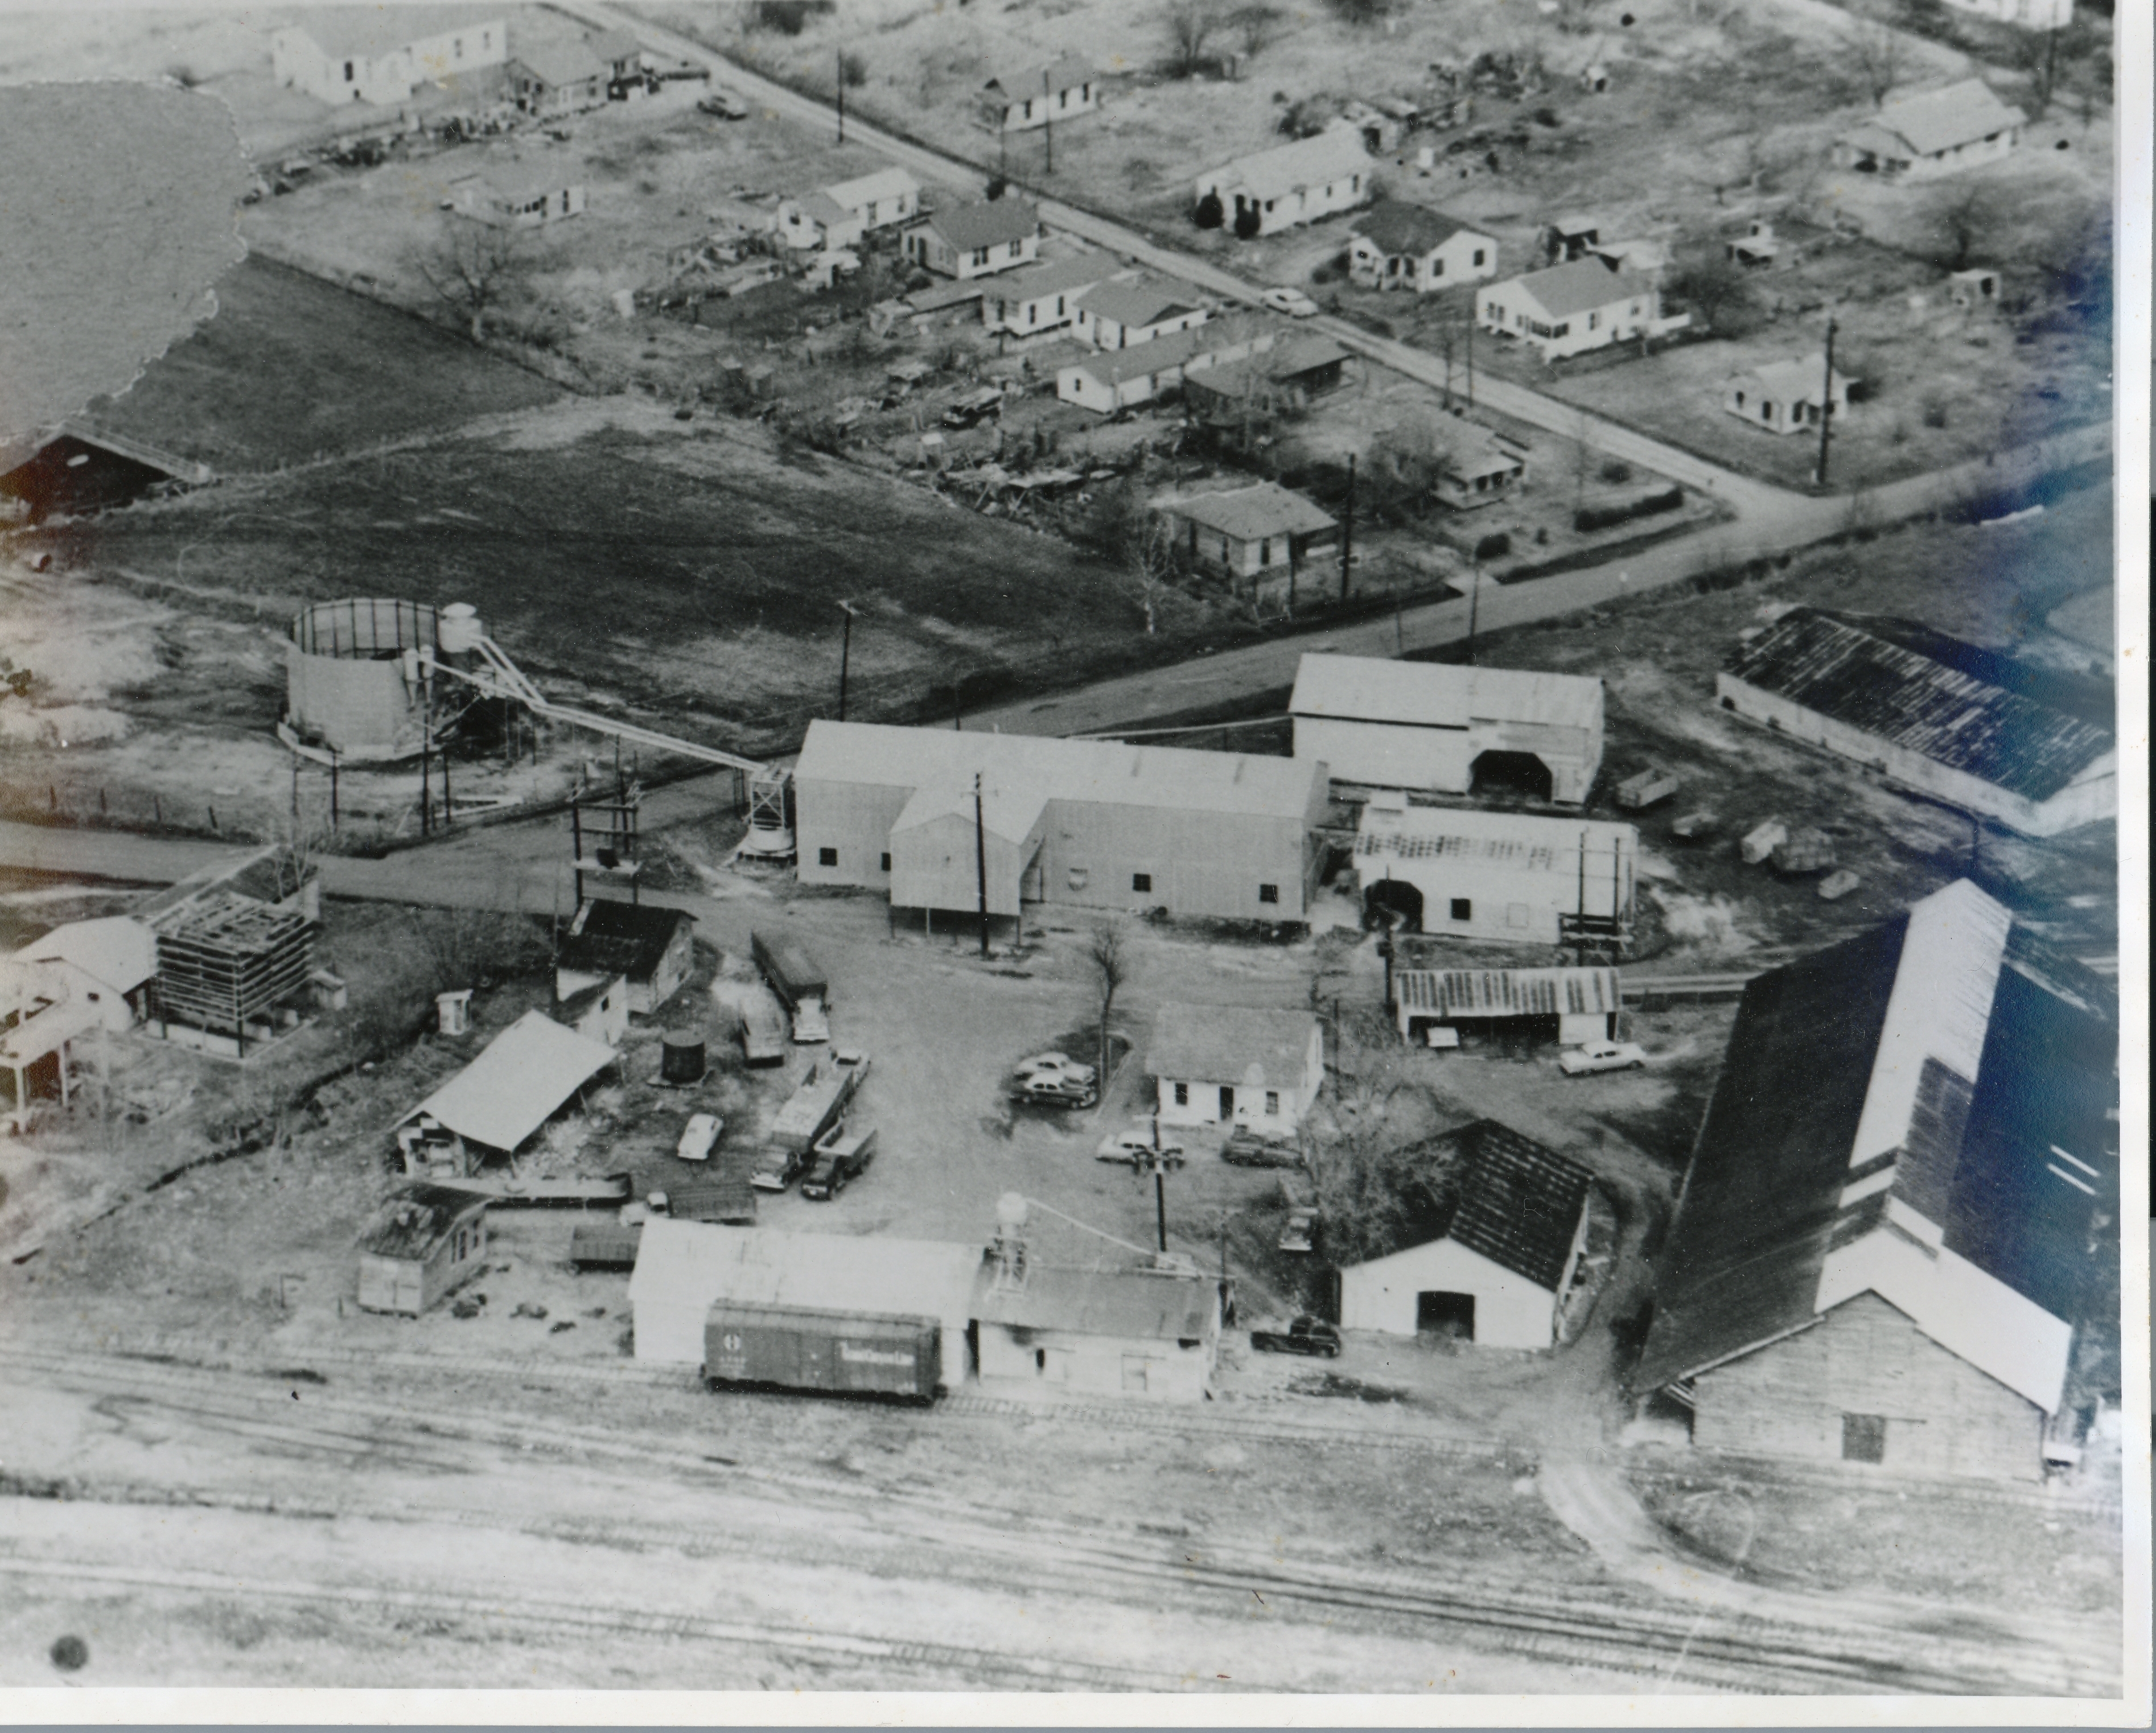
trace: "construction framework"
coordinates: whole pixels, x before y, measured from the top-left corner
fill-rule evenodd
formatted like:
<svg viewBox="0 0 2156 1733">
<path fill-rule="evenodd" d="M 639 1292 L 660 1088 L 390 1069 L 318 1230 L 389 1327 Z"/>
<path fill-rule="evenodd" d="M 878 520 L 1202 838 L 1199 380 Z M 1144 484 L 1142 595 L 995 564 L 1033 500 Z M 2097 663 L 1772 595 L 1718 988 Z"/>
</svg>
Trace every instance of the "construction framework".
<svg viewBox="0 0 2156 1733">
<path fill-rule="evenodd" d="M 231 1038 L 244 1058 L 250 1033 L 263 1040 L 274 1036 L 275 1008 L 306 989 L 312 962 L 313 924 L 304 916 L 228 890 L 175 909 L 155 920 L 159 970 L 151 987 L 153 1009 L 158 1020 L 187 1025 Z"/>
</svg>

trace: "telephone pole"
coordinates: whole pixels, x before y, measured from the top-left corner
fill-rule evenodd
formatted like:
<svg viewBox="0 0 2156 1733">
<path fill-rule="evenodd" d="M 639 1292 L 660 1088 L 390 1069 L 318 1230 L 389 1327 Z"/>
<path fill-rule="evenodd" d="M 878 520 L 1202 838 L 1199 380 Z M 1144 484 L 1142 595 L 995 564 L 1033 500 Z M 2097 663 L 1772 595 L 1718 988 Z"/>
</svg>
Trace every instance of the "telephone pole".
<svg viewBox="0 0 2156 1733">
<path fill-rule="evenodd" d="M 980 954 L 984 960 L 989 956 L 988 909 L 985 862 L 984 809 L 981 774 L 977 772 L 975 778 L 977 867 L 980 925 Z"/>
<path fill-rule="evenodd" d="M 1825 488 L 1828 479 L 1829 447 L 1834 401 L 1832 385 L 1834 345 L 1836 326 L 1835 320 L 1830 315 L 1825 336 L 1824 364 L 1823 398 L 1821 410 L 1820 449 L 1817 471 L 1817 484 Z"/>
<path fill-rule="evenodd" d="M 1044 68 L 1044 103 L 1045 177 L 1053 177 L 1053 155 L 1052 118 L 1050 87 L 1051 80 L 1049 69 Z"/>
<path fill-rule="evenodd" d="M 843 722 L 846 716 L 850 633 L 855 611 L 849 604 L 840 601 L 838 604 L 843 614 L 841 666 L 838 699 L 837 720 Z"/>
<path fill-rule="evenodd" d="M 843 50 L 835 51 L 837 135 L 837 143 L 842 146 L 844 141 L 844 96 L 845 83 L 844 59 Z"/>
<path fill-rule="evenodd" d="M 1343 515 L 1341 561 L 1341 599 L 1344 602 L 1349 596 L 1356 476 L 1356 457 L 1352 452 L 1348 458 L 1347 500 Z"/>
</svg>

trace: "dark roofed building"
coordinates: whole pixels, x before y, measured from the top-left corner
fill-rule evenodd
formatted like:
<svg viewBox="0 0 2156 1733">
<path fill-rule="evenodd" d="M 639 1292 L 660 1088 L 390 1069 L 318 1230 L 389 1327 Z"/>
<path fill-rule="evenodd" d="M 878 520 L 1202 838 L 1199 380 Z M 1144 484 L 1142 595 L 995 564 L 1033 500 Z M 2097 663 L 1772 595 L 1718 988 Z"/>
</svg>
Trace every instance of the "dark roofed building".
<svg viewBox="0 0 2156 1733">
<path fill-rule="evenodd" d="M 1449 1177 L 1432 1185 L 1410 1185 L 1390 1232 L 1358 1262 L 1338 1269 L 1341 1326 L 1409 1335 L 1426 1331 L 1452 1334 L 1480 1345 L 1522 1349 L 1545 1349 L 1555 1343 L 1563 1296 L 1572 1285 L 1586 1241 L 1592 1175 L 1586 1167 L 1494 1120 L 1482 1119 L 1445 1135 L 1431 1146 L 1457 1158 Z"/>
<path fill-rule="evenodd" d="M 1363 286 L 1425 293 L 1496 275 L 1498 246 L 1494 238 L 1427 207 L 1398 199 L 1384 199 L 1356 218 L 1348 255 L 1351 277 Z"/>
<path fill-rule="evenodd" d="M 1235 580 L 1250 580 L 1255 600 L 1268 601 L 1275 589 L 1284 592 L 1312 548 L 1332 543 L 1338 533 L 1336 520 L 1311 501 L 1270 481 L 1262 481 L 1245 487 L 1170 498 L 1156 503 L 1156 510 L 1178 521 L 1190 560 Z"/>
<path fill-rule="evenodd" d="M 366 1310 L 416 1316 L 479 1270 L 486 1244 L 485 1198 L 454 1187 L 417 1182 L 401 1188 L 383 1204 L 359 1240 L 358 1304 Z"/>
<path fill-rule="evenodd" d="M 647 1014 L 671 997 L 687 977 L 693 965 L 693 917 L 683 910 L 606 900 L 586 900 L 562 941 L 557 959 L 557 995 L 561 1000 L 619 977 L 627 980 L 629 1011 Z"/>
<path fill-rule="evenodd" d="M 1038 208 L 1032 202 L 1015 196 L 954 204 L 936 211 L 905 231 L 902 244 L 906 258 L 932 271 L 961 280 L 1017 268 L 1037 259 L 1040 229 Z"/>
<path fill-rule="evenodd" d="M 1877 769 L 1904 784 L 2029 835 L 2051 835 L 2116 814 L 2118 801 L 2116 743 L 2111 729 L 2061 705 L 2087 711 L 2086 681 L 2070 684 L 2019 673 L 2007 659 L 1915 625 L 1799 607 L 1738 650 L 1716 682 L 1723 708 Z M 2011 679 L 2037 697 L 2007 688 Z"/>
<path fill-rule="evenodd" d="M 1313 397 L 1339 386 L 1348 351 L 1332 339 L 1313 333 L 1298 333 L 1240 361 L 1198 372 L 1185 377 L 1185 401 L 1195 416 L 1215 423 L 1230 423 L 1251 407 L 1270 412 L 1302 408 Z"/>
<path fill-rule="evenodd" d="M 2117 1217 L 2116 1012 L 2099 982 L 2047 952 L 1975 885 L 1959 880 L 1867 934 L 1757 978 L 1746 991 L 1660 1262 L 1654 1320 L 1631 1385 L 1641 1394 L 1662 1388 L 1692 1409 L 1695 1443 L 1735 1451 L 1838 1458 L 1928 1472 L 2035 1479 L 2062 1403 L 2075 1334 L 2087 1297 L 2102 1289 L 2098 1228 Z"/>
</svg>

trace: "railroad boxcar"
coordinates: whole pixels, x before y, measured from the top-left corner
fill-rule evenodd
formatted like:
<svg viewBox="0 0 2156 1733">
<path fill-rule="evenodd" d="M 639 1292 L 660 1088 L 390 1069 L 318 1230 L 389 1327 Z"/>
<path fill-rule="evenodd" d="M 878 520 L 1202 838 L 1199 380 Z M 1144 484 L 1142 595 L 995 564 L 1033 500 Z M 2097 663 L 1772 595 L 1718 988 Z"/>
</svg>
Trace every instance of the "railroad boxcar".
<svg viewBox="0 0 2156 1733">
<path fill-rule="evenodd" d="M 758 1386 L 796 1390 L 932 1401 L 941 1379 L 939 1322 L 926 1316 L 855 1312 L 721 1301 L 713 1306 L 706 1320 L 703 1377 L 709 1387 Z"/>
</svg>

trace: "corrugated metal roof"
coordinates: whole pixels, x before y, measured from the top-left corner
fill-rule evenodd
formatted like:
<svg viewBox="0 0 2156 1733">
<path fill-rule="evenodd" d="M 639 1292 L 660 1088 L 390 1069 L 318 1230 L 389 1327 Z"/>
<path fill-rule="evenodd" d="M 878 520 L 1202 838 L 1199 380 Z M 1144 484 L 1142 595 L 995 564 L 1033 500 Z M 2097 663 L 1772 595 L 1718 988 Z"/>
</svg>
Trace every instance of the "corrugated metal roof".
<svg viewBox="0 0 2156 1733">
<path fill-rule="evenodd" d="M 1518 288 L 1548 315 L 1555 320 L 1607 307 L 1619 302 L 1652 296 L 1656 286 L 1652 279 L 1612 269 L 1599 259 L 1585 258 L 1514 278 L 1507 286 Z"/>
<path fill-rule="evenodd" d="M 490 1149 L 513 1152 L 585 1083 L 617 1059 L 614 1049 L 563 1027 L 534 1008 L 495 1037 L 473 1062 L 405 1115 L 400 1124 L 422 1115 L 430 1115 L 458 1136 Z"/>
<path fill-rule="evenodd" d="M 1049 798 L 1302 819 L 1324 792 L 1324 768 L 1306 761 L 1168 747 L 942 729 L 819 720 L 811 721 L 795 772 L 798 782 L 853 783 L 910 789 L 934 786 L 970 787 L 974 773 L 1014 789 L 1029 783 Z"/>
<path fill-rule="evenodd" d="M 1811 608 L 1793 609 L 1730 659 L 1727 676 L 2035 802 L 2051 798 L 2115 747 L 2112 732 L 1902 647 L 1850 620 Z"/>
<path fill-rule="evenodd" d="M 1053 1331 L 1127 1340 L 1183 1341 L 1204 1339 L 1211 1328 L 1218 1301 L 1216 1284 L 1205 1277 L 1140 1270 L 1082 1271 L 1034 1267 L 1022 1287 L 998 1287 L 990 1269 L 979 1272 L 973 1310 L 980 1322 L 1018 1328 Z"/>
<path fill-rule="evenodd" d="M 1336 520 L 1306 499 L 1268 480 L 1233 490 L 1171 498 L 1156 502 L 1157 509 L 1240 541 L 1248 541 L 1270 536 L 1318 532 L 1336 527 Z"/>
<path fill-rule="evenodd" d="M 1302 1086 L 1317 1018 L 1308 1012 L 1169 1002 L 1158 1008 L 1145 1061 L 1147 1074 L 1172 1080 L 1211 1084 L 1242 1084 L 1256 1071 L 1262 1084 L 1286 1090 Z"/>
<path fill-rule="evenodd" d="M 846 1311 L 918 1314 L 936 1318 L 947 1327 L 963 1330 L 970 1319 L 974 1275 L 984 1255 L 978 1246 L 884 1237 L 798 1233 L 659 1218 L 646 1223 L 628 1292 L 632 1305 L 690 1305 L 702 1310 L 719 1303 L 803 1306 Z"/>
<path fill-rule="evenodd" d="M 405 1186 L 385 1202 L 360 1238 L 358 1249 L 366 1254 L 398 1259 L 422 1259 L 463 1219 L 485 1208 L 485 1199 L 452 1187 L 423 1182 Z"/>
<path fill-rule="evenodd" d="M 1576 966 L 1512 970 L 1395 970 L 1393 977 L 1395 997 L 1402 1007 L 1442 1018 L 1483 1018 L 1613 1013 L 1622 1010 L 1619 972 L 1614 968 Z"/>
<path fill-rule="evenodd" d="M 1464 1157 L 1457 1207 L 1449 1230 L 1452 1239 L 1553 1293 L 1563 1274 L 1593 1177 L 1589 1169 L 1491 1119 L 1473 1122 L 1456 1134 Z"/>
<path fill-rule="evenodd" d="M 752 1225 L 757 1220 L 757 1193 L 744 1173 L 724 1171 L 709 1180 L 672 1183 L 668 1186 L 669 1215 L 681 1221 Z"/>
<path fill-rule="evenodd" d="M 1921 93 L 1888 103 L 1860 130 L 1880 129 L 1906 143 L 1916 156 L 1930 156 L 2027 123 L 2027 115 L 2020 109 L 2005 102 L 1980 79 L 1972 78 L 1936 90 Z"/>
<path fill-rule="evenodd" d="M 1599 731 L 1604 722 L 1604 688 L 1599 678 L 1544 672 L 1309 653 L 1301 655 L 1289 710 L 1295 715 L 1464 729 L 1475 721 L 1525 722 Z"/>
<path fill-rule="evenodd" d="M 1432 808 L 1388 808 L 1366 804 L 1353 850 L 1357 859 L 1473 859 L 1502 863 L 1513 870 L 1576 876 L 1584 841 L 1591 859 L 1619 852 L 1637 856 L 1637 828 L 1629 824 L 1580 819 L 1548 818 L 1518 813 Z M 1600 869 L 1590 864 L 1590 877 Z"/>
</svg>

